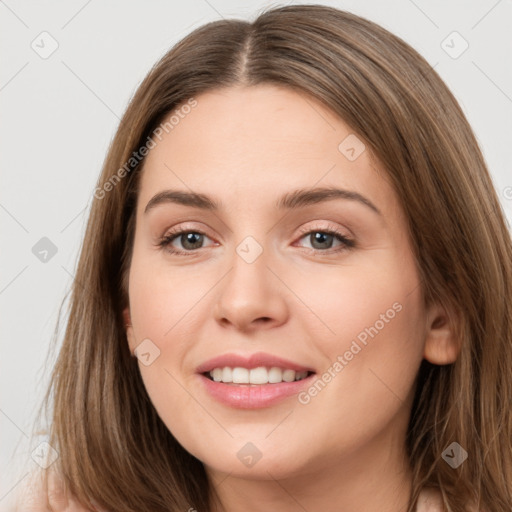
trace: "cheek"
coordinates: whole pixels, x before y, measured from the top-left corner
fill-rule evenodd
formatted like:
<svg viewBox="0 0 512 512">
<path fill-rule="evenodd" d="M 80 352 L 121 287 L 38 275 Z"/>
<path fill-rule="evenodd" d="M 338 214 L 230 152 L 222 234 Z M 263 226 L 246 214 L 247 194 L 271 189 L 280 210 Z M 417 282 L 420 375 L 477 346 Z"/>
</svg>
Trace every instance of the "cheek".
<svg viewBox="0 0 512 512">
<path fill-rule="evenodd" d="M 190 425 L 184 418 L 195 418 L 198 414 L 198 404 L 189 391 L 193 386 L 193 366 L 189 358 L 191 347 L 198 340 L 206 337 L 198 331 L 203 322 L 198 322 L 198 318 L 205 319 L 207 315 L 211 315 L 211 309 L 206 305 L 208 293 L 219 279 L 207 273 L 201 278 L 184 268 L 172 270 L 172 276 L 169 268 L 158 264 L 152 265 L 134 256 L 130 278 L 130 309 L 137 343 L 149 339 L 158 347 L 159 355 L 147 366 L 139 362 L 140 372 L 146 389 L 152 403 L 169 430 L 179 439 L 187 439 L 190 434 Z"/>
<path fill-rule="evenodd" d="M 197 315 L 197 307 L 204 299 L 208 292 L 215 285 L 215 277 L 208 274 L 198 276 L 196 272 L 183 268 L 171 268 L 158 261 L 154 263 L 134 260 L 130 280 L 130 307 L 133 323 L 137 328 L 137 337 L 154 339 L 162 349 L 168 349 L 178 350 L 184 337 L 179 335 L 188 327 Z"/>
<path fill-rule="evenodd" d="M 422 356 L 424 339 L 422 298 L 421 291 L 413 263 L 406 265 L 386 264 L 382 262 L 374 271 L 370 266 L 360 270 L 352 268 L 335 279 L 315 280 L 317 293 L 308 295 L 311 308 L 322 322 L 315 318 L 309 321 L 318 325 L 316 332 L 324 334 L 312 338 L 317 348 L 329 359 L 314 385 L 300 398 L 305 412 L 309 418 L 319 418 L 318 427 L 327 437 L 333 439 L 333 450 L 339 445 L 340 437 L 357 433 L 357 439 L 368 439 L 391 420 L 405 404 L 412 390 Z M 347 450 L 352 441 L 356 446 L 355 437 L 347 437 Z M 325 411 L 329 411 L 329 425 L 325 421 Z M 341 433 L 337 427 L 342 424 L 346 433 Z"/>
<path fill-rule="evenodd" d="M 161 277 L 157 279 L 152 272 L 146 272 L 143 279 L 134 282 L 130 289 L 130 305 L 132 313 L 132 320 L 138 343 L 149 338 L 158 348 L 158 356 L 148 367 L 139 361 L 140 373 L 150 399 L 156 411 L 169 430 L 180 441 L 188 439 L 189 433 L 189 419 L 198 416 L 197 403 L 189 392 L 190 384 L 183 376 L 183 363 L 189 348 L 191 336 L 187 331 L 190 327 L 190 322 L 197 312 L 192 307 L 197 301 L 196 293 L 178 279 L 173 279 L 171 284 Z M 193 453 L 195 443 L 187 443 L 187 449 Z"/>
<path fill-rule="evenodd" d="M 306 334 L 314 329 L 317 335 L 311 339 L 331 357 L 350 349 L 353 341 L 357 341 L 364 349 L 374 344 L 375 350 L 381 355 L 417 349 L 417 339 L 422 332 L 423 312 L 420 283 L 412 255 L 406 258 L 397 256 L 395 251 L 380 250 L 367 253 L 355 264 L 335 269 L 325 268 L 315 274 L 314 278 L 296 282 L 294 290 L 307 306 L 311 314 L 299 316 Z"/>
</svg>

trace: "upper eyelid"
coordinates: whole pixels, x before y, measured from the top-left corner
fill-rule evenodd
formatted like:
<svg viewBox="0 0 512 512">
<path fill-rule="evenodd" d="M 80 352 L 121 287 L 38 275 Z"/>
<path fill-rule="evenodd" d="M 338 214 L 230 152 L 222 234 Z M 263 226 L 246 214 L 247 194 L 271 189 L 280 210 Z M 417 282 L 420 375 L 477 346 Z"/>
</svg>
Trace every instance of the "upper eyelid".
<svg viewBox="0 0 512 512">
<path fill-rule="evenodd" d="M 342 229 L 346 230 L 350 233 L 349 227 L 337 224 L 336 221 L 329 220 L 325 219 L 314 219 L 301 224 L 299 228 L 294 228 L 300 230 L 305 229 L 338 229 L 336 230 Z M 203 223 L 196 221 L 184 221 L 181 223 L 179 223 L 172 227 L 165 229 L 163 233 L 165 234 L 171 231 L 212 231 L 209 227 L 198 227 L 190 225 L 192 223 L 197 222 L 201 225 Z M 316 222 L 324 222 L 328 224 L 321 226 L 310 226 L 306 228 L 303 226 L 309 224 Z"/>
<path fill-rule="evenodd" d="M 299 229 L 299 233 L 293 238 L 299 240 L 313 232 L 333 232 L 334 236 L 344 238 L 351 242 L 355 241 L 351 232 L 346 228 L 341 229 L 335 225 L 331 223 L 333 221 L 323 221 L 329 223 L 324 226 L 311 226 L 307 227 L 303 226 Z M 167 238 L 172 238 L 172 243 L 184 233 L 199 233 L 209 238 L 214 243 L 213 246 L 218 243 L 215 238 L 208 234 L 208 229 L 197 228 L 187 225 L 175 227 L 166 230 L 160 238 L 160 240 Z M 349 231 L 348 235 L 341 232 L 345 229 Z M 192 250 L 188 252 L 193 252 L 196 250 Z"/>
</svg>

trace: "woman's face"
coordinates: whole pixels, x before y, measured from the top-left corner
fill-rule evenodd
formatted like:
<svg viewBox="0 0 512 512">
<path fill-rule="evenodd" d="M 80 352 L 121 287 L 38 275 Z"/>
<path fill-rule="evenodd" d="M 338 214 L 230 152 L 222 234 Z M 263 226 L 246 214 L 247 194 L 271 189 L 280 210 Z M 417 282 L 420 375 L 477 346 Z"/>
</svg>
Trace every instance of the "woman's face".
<svg viewBox="0 0 512 512">
<path fill-rule="evenodd" d="M 421 286 L 400 205 L 383 169 L 345 123 L 310 96 L 269 85 L 246 88 L 228 88 L 199 95 L 191 108 L 182 108 L 146 158 L 136 213 L 136 230 L 129 281 L 128 339 L 132 353 L 136 348 L 141 374 L 150 397 L 162 420 L 184 448 L 205 463 L 208 471 L 261 479 L 311 473 L 350 461 L 369 464 L 403 448 L 415 377 L 424 353 L 428 321 L 421 297 Z M 214 381 L 202 374 L 213 369 Z M 326 194 L 329 188 L 343 191 Z"/>
</svg>

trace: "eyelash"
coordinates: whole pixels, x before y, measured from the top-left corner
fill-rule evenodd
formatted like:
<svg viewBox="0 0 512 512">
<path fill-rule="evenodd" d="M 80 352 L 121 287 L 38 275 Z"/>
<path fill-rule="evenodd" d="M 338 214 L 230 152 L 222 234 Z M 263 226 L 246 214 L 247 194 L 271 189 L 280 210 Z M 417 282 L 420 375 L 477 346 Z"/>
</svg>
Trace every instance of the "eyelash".
<svg viewBox="0 0 512 512">
<path fill-rule="evenodd" d="M 320 253 L 335 254 L 351 249 L 355 247 L 355 241 L 345 236 L 335 228 L 331 227 L 327 228 L 316 229 L 306 228 L 301 228 L 299 240 L 310 233 L 321 233 L 334 236 L 342 244 L 336 249 L 319 250 L 313 248 L 308 250 Z M 198 249 L 184 251 L 177 249 L 171 247 L 171 243 L 180 236 L 187 233 L 193 233 L 208 236 L 203 232 L 199 230 L 180 228 L 168 232 L 165 236 L 161 237 L 157 244 L 159 247 L 174 255 L 183 256 L 196 256 Z"/>
</svg>

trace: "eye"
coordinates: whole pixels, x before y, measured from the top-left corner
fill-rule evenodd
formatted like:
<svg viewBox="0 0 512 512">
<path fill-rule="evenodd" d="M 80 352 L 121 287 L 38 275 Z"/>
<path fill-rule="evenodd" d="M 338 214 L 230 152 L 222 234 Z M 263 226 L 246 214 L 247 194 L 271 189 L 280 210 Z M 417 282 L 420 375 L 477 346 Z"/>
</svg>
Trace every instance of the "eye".
<svg viewBox="0 0 512 512">
<path fill-rule="evenodd" d="M 312 247 L 306 248 L 316 252 L 329 254 L 336 253 L 355 247 L 355 242 L 341 233 L 334 227 L 313 229 L 303 228 L 300 232 L 301 236 L 299 240 L 307 237 Z M 178 228 L 169 232 L 159 240 L 157 245 L 172 254 L 177 255 L 186 255 L 191 256 L 195 255 L 197 250 L 203 248 L 204 239 L 210 239 L 206 234 L 201 231 L 182 228 Z M 182 248 L 175 248 L 174 242 L 179 242 Z M 332 246 L 337 241 L 339 246 Z"/>
<path fill-rule="evenodd" d="M 176 230 L 169 232 L 158 241 L 158 246 L 165 249 L 172 254 L 183 255 L 191 255 L 195 250 L 200 249 L 205 238 L 210 238 L 204 233 L 197 230 L 189 230 L 181 228 L 176 229 Z M 175 240 L 181 243 L 184 250 L 177 249 L 172 245 Z"/>
<path fill-rule="evenodd" d="M 303 228 L 301 231 L 301 239 L 305 238 L 310 242 L 312 250 L 322 252 L 335 253 L 355 247 L 355 242 L 341 233 L 334 226 L 329 228 L 323 228 L 313 229 Z M 339 244 L 337 247 L 333 248 L 333 244 L 338 240 Z"/>
</svg>

